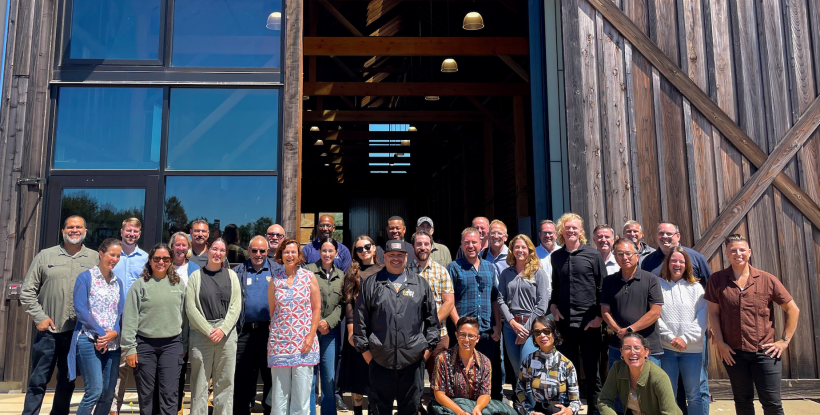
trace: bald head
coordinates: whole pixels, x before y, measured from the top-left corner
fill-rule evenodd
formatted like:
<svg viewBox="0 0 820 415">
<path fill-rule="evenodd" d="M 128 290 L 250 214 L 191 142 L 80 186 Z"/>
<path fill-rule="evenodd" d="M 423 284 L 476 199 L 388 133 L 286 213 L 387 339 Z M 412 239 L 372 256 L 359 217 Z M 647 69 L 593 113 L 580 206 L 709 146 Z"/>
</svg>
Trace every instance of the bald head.
<svg viewBox="0 0 820 415">
<path fill-rule="evenodd" d="M 266 232 L 266 238 L 271 250 L 275 251 L 279 246 L 279 245 L 284 239 L 285 233 L 283 227 L 277 224 L 272 224 L 274 225 L 269 226 Z"/>
<path fill-rule="evenodd" d="M 267 257 L 269 246 L 268 240 L 264 236 L 258 235 L 252 238 L 249 244 L 249 248 L 250 260 L 253 267 L 258 270 L 262 268 Z"/>
<path fill-rule="evenodd" d="M 328 238 L 332 238 L 333 231 L 335 230 L 335 222 L 332 216 L 328 215 L 322 215 L 319 219 L 317 226 L 317 235 L 320 241 Z"/>
<path fill-rule="evenodd" d="M 481 249 L 486 248 L 490 230 L 490 222 L 488 218 L 484 217 L 475 217 L 472 222 L 472 227 L 477 230 L 481 241 Z"/>
</svg>

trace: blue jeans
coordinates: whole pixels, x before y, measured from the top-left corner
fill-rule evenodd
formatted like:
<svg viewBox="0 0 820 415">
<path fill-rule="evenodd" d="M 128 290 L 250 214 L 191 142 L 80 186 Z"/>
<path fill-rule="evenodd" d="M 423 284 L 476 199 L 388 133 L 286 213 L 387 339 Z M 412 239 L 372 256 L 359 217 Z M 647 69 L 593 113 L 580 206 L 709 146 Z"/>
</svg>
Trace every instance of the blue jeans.
<svg viewBox="0 0 820 415">
<path fill-rule="evenodd" d="M 708 374 L 707 370 L 709 362 L 708 341 L 708 329 L 704 337 L 702 357 L 702 362 L 700 384 L 700 389 L 701 397 L 704 403 L 703 413 L 708 414 L 710 410 L 710 393 L 708 383 Z"/>
<path fill-rule="evenodd" d="M 311 390 L 310 405 L 311 415 L 315 415 L 316 411 L 316 388 L 317 376 L 321 386 L 321 415 L 336 415 L 335 392 L 335 376 L 336 358 L 339 352 L 341 329 L 337 326 L 325 335 L 318 334 L 320 346 L 320 360 L 319 365 L 314 366 L 313 383 Z"/>
<path fill-rule="evenodd" d="M 621 360 L 622 355 L 620 349 L 609 345 L 608 352 L 608 370 L 612 368 L 612 366 L 616 361 Z M 620 397 L 616 396 L 614 403 L 614 408 L 616 412 L 620 413 L 624 413 L 624 407 L 620 400 Z M 655 355 L 650 354 L 648 357 L 649 360 L 659 366 L 661 366 L 661 362 L 660 357 L 664 355 L 659 354 Z"/>
<path fill-rule="evenodd" d="M 516 379 L 518 378 L 523 358 L 536 351 L 537 349 L 533 342 L 532 336 L 528 336 L 524 345 L 516 345 L 515 342 L 518 336 L 508 322 L 504 322 L 503 329 L 503 333 L 504 347 L 511 364 L 514 369 Z"/>
<path fill-rule="evenodd" d="M 77 365 L 79 373 L 83 377 L 84 389 L 84 394 L 76 413 L 80 415 L 91 415 L 93 410 L 93 415 L 103 415 L 108 414 L 113 399 L 119 372 L 120 349 L 101 353 L 94 348 L 94 344 L 86 340 L 85 335 L 80 335 L 78 339 L 77 352 Z"/>
<path fill-rule="evenodd" d="M 73 331 L 58 333 L 46 332 L 38 332 L 33 345 L 31 360 L 31 372 L 24 402 L 23 415 L 30 415 L 39 414 L 46 391 L 47 385 L 51 378 L 56 366 L 57 369 L 57 383 L 54 395 L 51 413 L 55 415 L 68 415 L 71 407 L 71 399 L 75 386 L 75 382 L 68 379 L 67 357 L 69 352 Z"/>
<path fill-rule="evenodd" d="M 673 395 L 677 397 L 678 389 L 678 375 L 682 377 L 687 404 L 687 415 L 708 415 L 703 409 L 709 407 L 708 395 L 703 397 L 700 390 L 701 386 L 702 353 L 686 353 L 664 349 L 661 366 L 673 381 L 672 382 Z"/>
</svg>

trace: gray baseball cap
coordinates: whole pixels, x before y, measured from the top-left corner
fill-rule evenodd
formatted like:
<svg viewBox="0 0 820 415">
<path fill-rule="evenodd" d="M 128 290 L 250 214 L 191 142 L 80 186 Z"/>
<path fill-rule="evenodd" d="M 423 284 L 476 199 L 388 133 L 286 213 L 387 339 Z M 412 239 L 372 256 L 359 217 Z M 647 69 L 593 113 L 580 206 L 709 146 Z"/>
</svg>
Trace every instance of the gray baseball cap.
<svg viewBox="0 0 820 415">
<path fill-rule="evenodd" d="M 425 222 L 428 222 L 433 229 L 435 227 L 433 221 L 430 217 L 425 216 L 418 218 L 417 225 L 415 226 L 419 226 Z"/>
</svg>

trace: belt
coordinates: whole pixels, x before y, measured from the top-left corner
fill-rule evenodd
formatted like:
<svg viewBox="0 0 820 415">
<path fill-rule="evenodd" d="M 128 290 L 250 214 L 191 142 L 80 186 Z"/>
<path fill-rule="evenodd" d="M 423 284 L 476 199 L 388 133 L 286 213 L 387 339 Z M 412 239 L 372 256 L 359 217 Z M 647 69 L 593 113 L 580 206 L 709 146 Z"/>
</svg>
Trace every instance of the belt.
<svg viewBox="0 0 820 415">
<path fill-rule="evenodd" d="M 263 328 L 268 329 L 270 325 L 270 321 L 266 321 L 264 322 L 248 322 L 244 323 L 243 328 L 243 330 L 248 330 L 246 329 L 255 330 Z"/>
<path fill-rule="evenodd" d="M 530 316 L 520 315 L 514 317 L 514 321 L 520 324 L 526 324 L 530 318 Z"/>
</svg>

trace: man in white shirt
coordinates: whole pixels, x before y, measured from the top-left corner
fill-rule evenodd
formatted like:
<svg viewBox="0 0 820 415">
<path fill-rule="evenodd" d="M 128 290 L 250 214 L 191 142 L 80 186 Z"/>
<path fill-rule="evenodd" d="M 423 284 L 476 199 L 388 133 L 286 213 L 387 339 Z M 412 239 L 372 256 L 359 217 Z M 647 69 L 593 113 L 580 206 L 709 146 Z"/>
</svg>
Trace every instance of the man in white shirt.
<svg viewBox="0 0 820 415">
<path fill-rule="evenodd" d="M 603 256 L 607 271 L 607 275 L 612 275 L 620 270 L 620 266 L 618 265 L 612 252 L 615 236 L 614 230 L 608 224 L 602 224 L 595 227 L 593 231 L 593 241 L 597 250 Z"/>
</svg>

